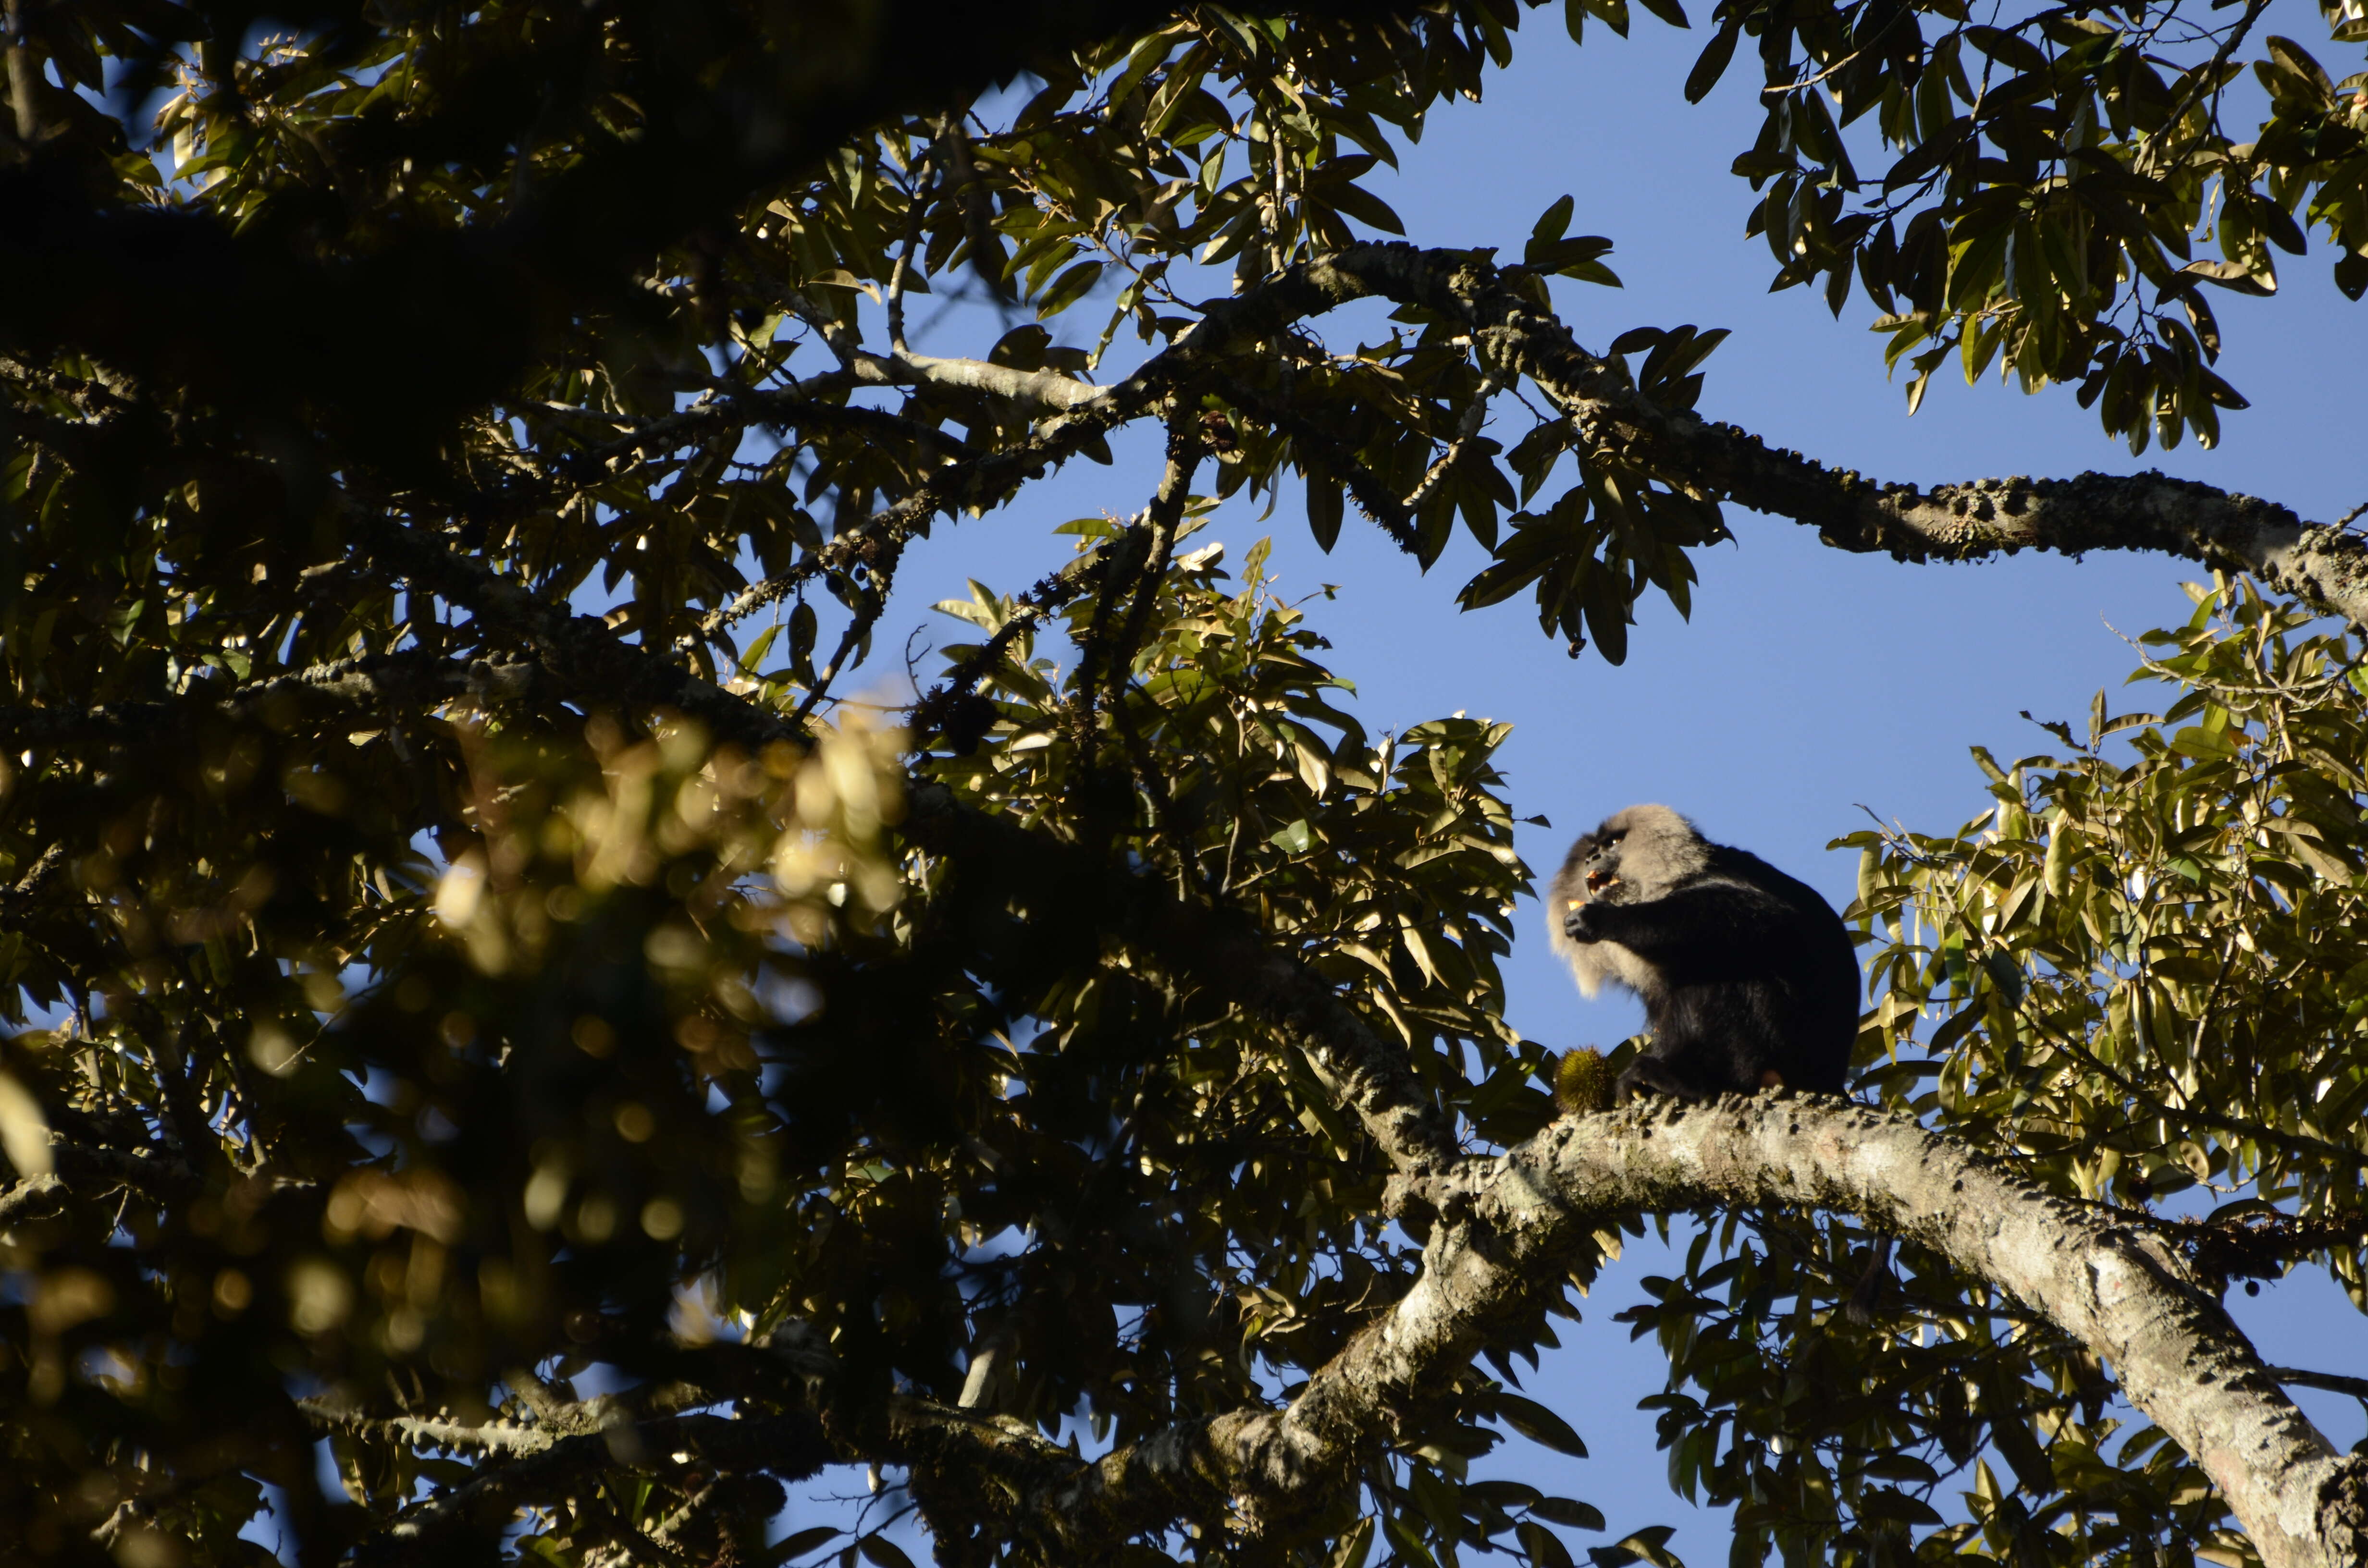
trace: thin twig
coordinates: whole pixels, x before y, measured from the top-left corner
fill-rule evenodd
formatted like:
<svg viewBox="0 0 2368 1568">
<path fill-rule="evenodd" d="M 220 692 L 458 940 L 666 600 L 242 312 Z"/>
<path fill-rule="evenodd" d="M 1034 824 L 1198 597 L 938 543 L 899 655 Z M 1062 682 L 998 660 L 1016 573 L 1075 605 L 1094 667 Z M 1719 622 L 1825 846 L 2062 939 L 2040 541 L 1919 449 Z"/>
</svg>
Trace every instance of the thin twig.
<svg viewBox="0 0 2368 1568">
<path fill-rule="evenodd" d="M 791 717 L 791 723 L 801 731 L 845 666 L 850 652 L 871 634 L 886 608 L 902 547 L 901 543 L 871 564 L 869 583 L 865 585 L 853 615 L 825 670 L 818 675 L 814 686 Z"/>
<path fill-rule="evenodd" d="M 2269 1375 L 2283 1383 L 2315 1388 L 2349 1394 L 2368 1402 L 2368 1378 L 2357 1377 L 2272 1366 L 2263 1369 Z"/>
<path fill-rule="evenodd" d="M 1095 614 L 1083 645 L 1072 693 L 1072 718 L 1081 764 L 1089 766 L 1094 717 L 1104 678 L 1122 683 L 1144 630 L 1159 580 L 1164 576 L 1201 445 L 1197 420 L 1180 406 L 1170 413 L 1166 466 L 1158 488 L 1129 541 L 1141 540 L 1140 562 L 1128 559 L 1132 551 L 1107 551 Z M 1110 636 L 1110 619 L 1118 598 L 1131 585 L 1133 589 L 1116 637 Z M 1080 778 L 1091 774 L 1090 766 L 1084 767 Z"/>
<path fill-rule="evenodd" d="M 906 352 L 904 301 L 912 260 L 919 245 L 929 203 L 942 179 L 938 161 L 938 146 L 953 124 L 954 117 L 950 114 L 940 119 L 930 144 L 913 172 L 907 225 L 884 292 L 890 341 L 893 351 L 901 356 Z"/>
</svg>

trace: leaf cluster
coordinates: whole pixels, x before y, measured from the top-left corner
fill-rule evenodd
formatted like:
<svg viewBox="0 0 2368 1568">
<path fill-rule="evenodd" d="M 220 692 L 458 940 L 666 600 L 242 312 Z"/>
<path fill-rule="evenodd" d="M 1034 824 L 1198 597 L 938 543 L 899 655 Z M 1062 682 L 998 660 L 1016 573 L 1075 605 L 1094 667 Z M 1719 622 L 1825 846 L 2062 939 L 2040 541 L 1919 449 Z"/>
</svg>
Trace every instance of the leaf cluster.
<svg viewBox="0 0 2368 1568">
<path fill-rule="evenodd" d="M 1759 139 L 1734 165 L 1763 195 L 1749 222 L 1777 262 L 1776 288 L 1817 284 L 1838 315 L 1856 279 L 1882 308 L 1888 364 L 1908 364 L 1910 409 L 1952 352 L 1970 383 L 1993 365 L 2029 390 L 2066 381 L 2133 450 L 2175 446 L 2188 429 L 2213 445 L 2221 410 L 2245 407 L 2244 398 L 2214 370 L 2222 337 L 2203 285 L 2263 296 L 2278 288 L 2273 249 L 2304 255 L 2310 228 L 2324 229 L 2339 286 L 2356 300 L 2368 281 L 2368 73 L 2337 79 L 2297 40 L 2253 35 L 2266 5 L 2020 7 L 1986 20 L 1954 0 L 1918 4 L 1727 0 L 1686 88 L 1698 100 L 1723 76 L 1742 38 L 1759 45 L 1767 109 Z M 2248 47 L 2270 111 L 2249 141 L 2232 126 Z M 2339 49 L 2368 40 L 2351 11 L 2323 7 Z"/>
</svg>

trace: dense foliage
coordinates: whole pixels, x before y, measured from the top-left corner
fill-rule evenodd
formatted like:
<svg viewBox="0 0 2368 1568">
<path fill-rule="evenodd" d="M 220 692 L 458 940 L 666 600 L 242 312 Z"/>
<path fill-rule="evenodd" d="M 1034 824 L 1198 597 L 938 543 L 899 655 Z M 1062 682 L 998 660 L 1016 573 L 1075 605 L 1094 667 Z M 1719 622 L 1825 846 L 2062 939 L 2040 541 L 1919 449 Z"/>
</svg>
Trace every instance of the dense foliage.
<svg viewBox="0 0 2368 1568">
<path fill-rule="evenodd" d="M 1329 549 L 1353 509 L 1428 565 L 1461 526 L 1493 554 L 1464 602 L 1531 593 L 1555 643 L 1621 658 L 1640 593 L 1688 602 L 1689 551 L 1723 536 L 1719 484 L 1567 417 L 1541 353 L 1664 413 L 1691 410 L 1720 332 L 1637 326 L 1590 358 L 1552 320 L 1558 290 L 1617 282 L 1568 198 L 1541 216 L 1521 260 L 1360 244 L 1398 221 L 1359 180 L 1508 58 L 1523 11 L 1504 0 L 1322 6 L 1287 14 L 1123 5 L 351 4 L 250 7 L 164 0 L 9 0 L 0 148 L 0 1540 L 35 1562 L 199 1568 L 268 1556 L 241 1533 L 268 1503 L 302 1561 L 899 1562 L 887 1539 L 819 1525 L 768 1547 L 790 1483 L 836 1461 L 883 1467 L 952 1563 L 1055 1559 L 1019 1481 L 1069 1462 L 1051 1437 L 1121 1445 L 1289 1397 L 1416 1278 L 1426 1221 L 1391 1197 L 1401 1125 L 1475 1152 L 1516 1144 L 1552 1118 L 1544 1052 L 1507 1029 L 1497 969 L 1528 881 L 1483 721 L 1368 735 L 1304 607 L 1190 539 L 1215 502 L 1289 494 Z M 2164 1235 L 2232 1278 L 2313 1256 L 2360 1281 L 2352 886 L 2362 844 L 2356 654 L 2239 592 L 2163 654 L 2186 693 L 2160 724 L 1998 774 L 1995 828 L 1869 842 L 1870 1087 L 2065 1192 L 2146 1214 L 2189 1182 L 2234 1200 Z M 2112 432 L 2169 441 L 2233 403 L 2199 284 L 2267 287 L 2268 250 L 2326 226 L 2352 293 L 2368 266 L 2362 93 L 2283 39 L 2264 45 L 2272 119 L 2240 148 L 2221 121 L 2260 6 L 2038 11 L 1976 26 L 1955 5 L 1723 3 L 1691 94 L 1751 35 L 1770 81 L 1769 131 L 1744 157 L 1785 282 L 1863 283 L 1900 314 L 1895 349 L 2082 384 Z M 1743 1501 L 1736 1558 L 2177 1562 L 2226 1527 L 2222 1502 L 2176 1451 L 2119 1432 L 2099 1369 L 1999 1294 L 1914 1255 L 1870 1327 L 1837 1314 L 1865 1249 L 1839 1221 L 1770 1213 L 1725 1221 L 1642 1316 L 1673 1356 L 1666 1424 L 1680 1488 Z M 1111 1552 L 1444 1566 L 1489 1549 L 1565 1568 L 1575 1530 L 1608 1562 L 1665 1554 L 1650 1510 L 1554 1497 L 1484 1472 L 1505 1433 L 1581 1452 L 1568 1422 L 1518 1392 L 1561 1298 L 1508 1319 L 1326 1507 L 1257 1541 L 1210 1509 L 1121 1521 Z M 1072 562 L 944 608 L 968 628 L 899 713 L 845 699 L 891 614 L 900 551 L 1141 423 L 1160 441 L 1138 515 L 1071 523 Z M 1419 1102 L 1392 1101 L 1325 1041 L 1381 1040 Z M 1376 344 L 1320 329 L 1355 298 L 1394 310 Z M 1572 0 L 1565 30 L 1626 30 L 1622 0 Z M 1579 1284 L 1620 1239 L 1608 1229 L 1567 1263 Z M 1974 1524 L 1938 1513 L 1973 1464 Z M 2205 217 L 2225 261 L 2185 259 Z"/>
<path fill-rule="evenodd" d="M 2009 1163 L 2052 1190 L 2131 1213 L 2169 1215 L 2162 1232 L 2222 1286 L 2278 1278 L 2297 1263 L 2326 1267 L 2362 1301 L 2368 1085 L 2360 1042 L 2368 967 L 2359 905 L 2368 784 L 2368 677 L 2358 645 L 2238 586 L 2204 593 L 2186 627 L 2150 634 L 2140 678 L 2172 687 L 2164 711 L 2111 714 L 2100 693 L 2085 736 L 2048 724 L 2069 756 L 2025 757 L 2005 769 L 1976 750 L 1997 803 L 1952 835 L 1863 830 L 1860 911 L 1874 1002 L 1861 1042 L 1862 1087 Z M 1975 1471 L 1969 1520 L 1937 1528 L 1925 1544 L 2055 1561 L 2157 1561 L 2148 1551 L 2245 1552 L 2187 1459 L 2110 1401 L 2105 1371 L 2085 1349 L 2006 1297 L 1914 1253 L 1873 1335 L 1814 1332 L 1797 1314 L 1851 1285 L 1867 1237 L 1797 1220 L 1748 1230 L 1731 1221 L 1694 1243 L 1688 1279 L 1664 1283 L 1634 1320 L 1657 1329 L 1677 1369 L 1661 1424 L 1681 1487 L 1741 1504 L 1737 1522 L 1780 1532 L 1804 1517 L 1857 1518 L 1863 1529 L 1943 1525 L 1933 1483 L 1993 1445 Z"/>
</svg>

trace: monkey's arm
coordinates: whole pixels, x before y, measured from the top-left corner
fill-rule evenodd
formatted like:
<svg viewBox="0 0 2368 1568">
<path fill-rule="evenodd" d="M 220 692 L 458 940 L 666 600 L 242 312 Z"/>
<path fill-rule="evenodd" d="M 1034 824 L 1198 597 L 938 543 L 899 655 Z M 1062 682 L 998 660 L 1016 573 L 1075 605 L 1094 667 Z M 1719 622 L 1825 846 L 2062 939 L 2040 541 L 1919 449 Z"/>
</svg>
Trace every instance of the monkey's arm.
<svg viewBox="0 0 2368 1568">
<path fill-rule="evenodd" d="M 1784 940 L 1798 917 L 1783 903 L 1748 884 L 1721 881 L 1681 890 L 1661 899 L 1632 903 L 1585 902 L 1565 915 L 1564 933 L 1575 942 L 1615 941 L 1653 964 L 1671 964 L 1686 959 L 1759 949 Z"/>
</svg>

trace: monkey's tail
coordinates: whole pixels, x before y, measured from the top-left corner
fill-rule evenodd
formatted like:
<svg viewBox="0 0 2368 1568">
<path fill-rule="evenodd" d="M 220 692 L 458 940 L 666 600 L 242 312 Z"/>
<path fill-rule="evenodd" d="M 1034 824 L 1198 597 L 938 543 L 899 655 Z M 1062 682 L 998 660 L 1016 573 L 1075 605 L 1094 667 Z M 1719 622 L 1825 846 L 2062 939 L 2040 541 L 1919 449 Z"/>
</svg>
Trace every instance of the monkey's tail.
<svg viewBox="0 0 2368 1568">
<path fill-rule="evenodd" d="M 1853 1324 L 1863 1326 L 1873 1324 L 1885 1286 L 1891 1279 L 1889 1265 L 1893 1247 L 1893 1240 L 1885 1235 L 1877 1239 L 1866 1267 L 1856 1283 L 1844 1307 L 1845 1315 Z"/>
</svg>

